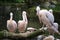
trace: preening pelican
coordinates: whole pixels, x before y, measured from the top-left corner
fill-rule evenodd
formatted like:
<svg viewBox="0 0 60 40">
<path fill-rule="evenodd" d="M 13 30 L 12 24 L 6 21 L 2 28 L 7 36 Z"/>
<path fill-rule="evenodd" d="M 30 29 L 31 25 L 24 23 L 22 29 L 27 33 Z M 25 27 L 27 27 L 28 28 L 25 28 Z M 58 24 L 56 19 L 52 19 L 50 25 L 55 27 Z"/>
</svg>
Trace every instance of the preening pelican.
<svg viewBox="0 0 60 40">
<path fill-rule="evenodd" d="M 22 14 L 23 20 L 19 20 L 18 23 L 18 28 L 19 32 L 25 32 L 28 22 L 27 18 L 26 11 L 23 11 Z"/>
<path fill-rule="evenodd" d="M 11 11 L 10 16 L 10 20 L 7 20 L 7 28 L 9 32 L 15 32 L 15 31 L 17 27 L 17 23 L 16 23 L 14 19 L 13 21 L 13 13 Z"/>
<path fill-rule="evenodd" d="M 49 33 L 54 35 L 54 33 L 60 34 L 58 30 L 58 23 L 52 23 L 55 25 L 51 27 L 43 27 L 38 30 L 47 30 Z M 54 28 L 54 26 L 55 26 L 55 27 Z"/>
<path fill-rule="evenodd" d="M 45 9 L 40 10 L 40 7 L 38 6 L 36 7 L 37 15 L 38 16 L 40 23 L 42 22 L 41 15 L 43 16 L 44 14 L 47 18 L 53 24 L 54 23 L 54 17 L 52 13 L 50 13 L 51 12 Z M 51 9 L 50 10 L 51 10 Z M 52 12 L 52 11 L 51 11 Z M 44 19 L 44 18 L 43 19 Z"/>
<path fill-rule="evenodd" d="M 56 29 L 54 23 L 53 25 L 54 21 L 54 17 L 52 13 L 47 10 L 44 9 L 40 10 L 41 9 L 37 6 L 36 10 L 37 12 L 37 16 L 38 16 L 40 21 L 45 25 L 47 25 L 45 26 L 49 29 L 47 30 L 53 30 L 51 31 L 59 34 L 60 34 L 58 30 Z M 41 11 L 38 11 L 39 10 Z"/>
</svg>

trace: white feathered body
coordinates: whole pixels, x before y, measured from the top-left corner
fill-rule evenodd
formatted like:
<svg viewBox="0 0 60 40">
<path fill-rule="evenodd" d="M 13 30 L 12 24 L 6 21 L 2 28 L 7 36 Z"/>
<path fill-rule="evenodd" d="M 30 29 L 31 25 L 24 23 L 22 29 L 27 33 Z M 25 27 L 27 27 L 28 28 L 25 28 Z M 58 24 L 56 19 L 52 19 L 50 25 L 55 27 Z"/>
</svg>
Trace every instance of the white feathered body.
<svg viewBox="0 0 60 40">
<path fill-rule="evenodd" d="M 15 31 L 17 27 L 17 23 L 13 20 L 8 20 L 7 23 L 7 29 L 11 32 L 15 32 Z"/>
<path fill-rule="evenodd" d="M 26 13 L 24 10 L 22 14 L 23 20 L 19 20 L 18 23 L 18 28 L 19 32 L 25 32 L 28 22 L 27 18 Z"/>
<path fill-rule="evenodd" d="M 19 32 L 25 32 L 27 24 L 26 22 L 21 20 L 22 21 L 18 21 L 18 28 Z"/>
<path fill-rule="evenodd" d="M 46 16 L 51 23 L 54 23 L 54 18 L 53 14 L 46 10 L 40 10 L 39 15 L 42 15 L 40 14 L 45 15 L 46 15 Z"/>
</svg>

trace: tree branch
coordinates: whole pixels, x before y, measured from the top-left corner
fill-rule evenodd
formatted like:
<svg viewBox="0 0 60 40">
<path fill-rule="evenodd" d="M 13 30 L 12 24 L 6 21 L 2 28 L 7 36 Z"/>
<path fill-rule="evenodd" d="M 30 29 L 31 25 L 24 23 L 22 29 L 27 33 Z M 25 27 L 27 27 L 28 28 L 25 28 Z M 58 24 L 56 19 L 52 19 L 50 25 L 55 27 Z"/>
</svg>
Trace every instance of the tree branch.
<svg viewBox="0 0 60 40">
<path fill-rule="evenodd" d="M 25 38 L 33 38 L 38 36 L 39 35 L 44 35 L 42 34 L 46 35 L 44 34 L 48 35 L 50 34 L 46 33 L 47 32 L 43 30 L 42 32 L 42 30 L 38 30 L 33 32 L 29 32 L 21 33 L 13 33 L 9 32 L 6 30 L 2 31 L 0 31 L 0 38 L 8 38 L 13 39 L 20 38 L 18 39 Z M 54 36 L 55 36 L 55 35 L 54 34 Z M 60 36 L 60 35 L 59 34 L 59 36 Z"/>
</svg>

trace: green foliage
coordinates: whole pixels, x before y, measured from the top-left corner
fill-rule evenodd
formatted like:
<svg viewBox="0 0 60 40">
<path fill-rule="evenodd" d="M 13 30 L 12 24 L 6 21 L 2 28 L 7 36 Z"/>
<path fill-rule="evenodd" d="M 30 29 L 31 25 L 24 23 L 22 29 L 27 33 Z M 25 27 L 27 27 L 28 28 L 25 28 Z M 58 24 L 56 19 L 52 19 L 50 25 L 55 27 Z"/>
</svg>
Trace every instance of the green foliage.
<svg viewBox="0 0 60 40">
<path fill-rule="evenodd" d="M 38 18 L 36 14 L 36 10 L 34 9 L 37 7 L 31 7 L 33 8 L 29 8 L 27 11 L 28 20 L 29 22 L 28 27 L 40 28 L 41 26 Z"/>
<path fill-rule="evenodd" d="M 16 0 L 17 4 L 18 3 L 24 2 L 24 0 Z"/>
<path fill-rule="evenodd" d="M 19 20 L 22 20 L 22 16 L 20 11 L 20 13 L 16 11 L 16 13 L 14 15 L 14 21 L 15 19 L 18 23 Z"/>
<path fill-rule="evenodd" d="M 23 0 L 0 0 L 0 3 L 4 2 L 5 3 L 20 3 L 25 1 Z"/>
<path fill-rule="evenodd" d="M 27 10 L 30 17 L 33 18 L 31 17 L 36 17 L 35 8 L 36 7 L 31 7 L 33 8 L 30 8 Z"/>
</svg>

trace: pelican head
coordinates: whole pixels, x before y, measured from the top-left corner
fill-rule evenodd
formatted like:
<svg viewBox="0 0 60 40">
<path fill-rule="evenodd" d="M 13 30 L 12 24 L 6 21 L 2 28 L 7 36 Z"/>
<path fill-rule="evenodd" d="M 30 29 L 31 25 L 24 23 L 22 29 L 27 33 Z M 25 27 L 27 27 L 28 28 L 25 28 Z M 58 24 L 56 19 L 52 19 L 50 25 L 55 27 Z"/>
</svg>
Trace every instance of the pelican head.
<svg viewBox="0 0 60 40">
<path fill-rule="evenodd" d="M 40 7 L 38 5 L 36 8 L 36 11 L 40 11 Z"/>
<path fill-rule="evenodd" d="M 10 16 L 14 15 L 12 14 L 14 13 L 10 12 Z"/>
<path fill-rule="evenodd" d="M 25 15 L 26 15 L 26 11 L 23 11 L 22 14 Z"/>
<path fill-rule="evenodd" d="M 13 13 L 11 12 L 10 12 L 10 19 L 11 21 L 13 17 Z"/>
<path fill-rule="evenodd" d="M 53 13 L 53 10 L 51 9 L 48 11 L 51 13 Z"/>
<path fill-rule="evenodd" d="M 37 13 L 35 14 L 38 15 L 39 14 L 40 8 L 38 5 L 36 8 Z"/>
</svg>

